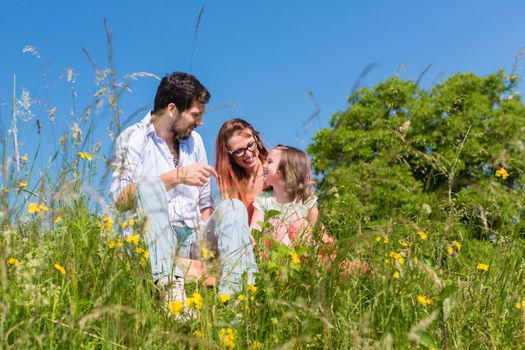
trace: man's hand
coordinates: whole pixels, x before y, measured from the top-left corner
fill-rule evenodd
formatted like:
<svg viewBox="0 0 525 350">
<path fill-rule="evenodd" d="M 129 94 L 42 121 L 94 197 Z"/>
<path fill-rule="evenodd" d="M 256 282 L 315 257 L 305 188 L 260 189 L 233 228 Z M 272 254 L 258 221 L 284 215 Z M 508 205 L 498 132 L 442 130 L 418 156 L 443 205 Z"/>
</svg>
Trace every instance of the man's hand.
<svg viewBox="0 0 525 350">
<path fill-rule="evenodd" d="M 203 186 L 208 182 L 211 175 L 217 177 L 217 174 L 214 168 L 206 164 L 201 163 L 197 163 L 186 167 L 181 168 L 182 171 L 181 183 L 192 186 Z"/>
<path fill-rule="evenodd" d="M 196 163 L 185 167 L 173 169 L 168 172 L 161 175 L 160 178 L 165 184 L 168 190 L 176 186 L 176 185 L 183 184 L 191 186 L 203 186 L 208 183 L 210 175 L 217 177 L 217 174 L 214 168 L 206 164 L 202 163 Z"/>
</svg>

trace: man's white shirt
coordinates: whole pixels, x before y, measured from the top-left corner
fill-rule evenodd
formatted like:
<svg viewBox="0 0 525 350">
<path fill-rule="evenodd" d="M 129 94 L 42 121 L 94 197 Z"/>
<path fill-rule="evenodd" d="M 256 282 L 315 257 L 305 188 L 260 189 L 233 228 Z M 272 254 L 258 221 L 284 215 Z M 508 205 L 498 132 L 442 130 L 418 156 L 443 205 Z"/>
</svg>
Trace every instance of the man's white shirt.
<svg viewBox="0 0 525 350">
<path fill-rule="evenodd" d="M 165 141 L 157 135 L 151 120 L 151 113 L 148 113 L 141 121 L 129 127 L 122 132 L 117 139 L 113 164 L 113 174 L 110 189 L 110 195 L 113 201 L 117 200 L 124 189 L 130 184 L 146 181 L 176 168 L 175 167 L 171 153 Z M 202 209 L 214 206 L 211 194 L 211 185 L 209 181 L 202 187 L 183 185 L 178 185 L 166 192 L 166 199 L 168 203 L 169 217 L 171 223 L 184 221 L 190 227 L 196 227 L 201 220 L 200 213 Z M 178 167 L 184 167 L 196 163 L 203 163 L 208 164 L 205 148 L 201 137 L 196 131 L 192 131 L 190 138 L 179 141 L 179 162 Z"/>
</svg>

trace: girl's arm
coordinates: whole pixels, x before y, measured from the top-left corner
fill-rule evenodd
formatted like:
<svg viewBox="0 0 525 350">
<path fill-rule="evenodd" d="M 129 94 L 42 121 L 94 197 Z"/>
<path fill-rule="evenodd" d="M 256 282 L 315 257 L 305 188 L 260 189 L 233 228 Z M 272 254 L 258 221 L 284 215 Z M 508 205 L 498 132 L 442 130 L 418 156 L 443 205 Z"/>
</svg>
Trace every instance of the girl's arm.
<svg viewBox="0 0 525 350">
<path fill-rule="evenodd" d="M 264 221 L 264 212 L 263 212 L 256 208 L 254 208 L 250 224 L 250 231 L 251 233 L 254 229 L 260 231 L 262 229 L 259 223 L 260 222 Z M 251 236 L 252 246 L 253 248 L 255 245 L 255 240 L 252 233 L 249 235 Z"/>
<path fill-rule="evenodd" d="M 308 224 L 310 228 L 313 228 L 318 218 L 318 209 L 317 204 L 315 204 L 309 209 L 307 217 Z"/>
<path fill-rule="evenodd" d="M 264 221 L 264 213 L 256 208 L 254 208 L 250 224 L 250 231 L 254 230 L 255 229 L 260 231 L 261 229 L 261 227 L 259 223 Z"/>
</svg>

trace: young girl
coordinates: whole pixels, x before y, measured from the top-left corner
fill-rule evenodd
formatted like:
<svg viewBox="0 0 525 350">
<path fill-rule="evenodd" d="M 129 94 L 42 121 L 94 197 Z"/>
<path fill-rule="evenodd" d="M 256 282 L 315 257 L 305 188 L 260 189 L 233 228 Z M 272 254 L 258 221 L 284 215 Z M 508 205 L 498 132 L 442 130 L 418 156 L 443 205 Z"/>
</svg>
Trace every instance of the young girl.
<svg viewBox="0 0 525 350">
<path fill-rule="evenodd" d="M 270 151 L 263 167 L 263 177 L 267 189 L 257 196 L 253 204 L 254 210 L 250 225 L 251 229 L 261 230 L 260 222 L 264 221 L 265 213 L 271 210 L 280 212 L 269 220 L 274 229 L 271 235 L 274 240 L 289 247 L 294 243 L 311 239 L 311 229 L 316 222 L 318 215 L 317 198 L 313 192 L 312 170 L 306 153 L 293 147 L 279 145 Z M 270 241 L 265 243 L 270 246 Z"/>
<path fill-rule="evenodd" d="M 289 146 L 278 145 L 268 153 L 267 159 L 263 166 L 263 177 L 267 188 L 256 197 L 253 203 L 254 210 L 250 225 L 251 229 L 261 230 L 260 223 L 264 221 L 265 214 L 272 209 L 280 213 L 273 217 L 269 221 L 273 228 L 271 236 L 275 241 L 290 247 L 300 243 L 313 244 L 311 231 L 318 218 L 317 198 L 313 191 L 312 171 L 309 160 L 305 152 Z M 334 251 L 334 240 L 329 235 L 324 233 L 321 240 L 327 247 L 319 251 L 319 260 L 330 266 L 336 258 Z M 368 271 L 368 263 L 358 260 L 343 260 L 338 267 L 345 273 L 364 272 Z M 268 248 L 272 248 L 272 243 L 267 240 L 265 242 Z"/>
</svg>

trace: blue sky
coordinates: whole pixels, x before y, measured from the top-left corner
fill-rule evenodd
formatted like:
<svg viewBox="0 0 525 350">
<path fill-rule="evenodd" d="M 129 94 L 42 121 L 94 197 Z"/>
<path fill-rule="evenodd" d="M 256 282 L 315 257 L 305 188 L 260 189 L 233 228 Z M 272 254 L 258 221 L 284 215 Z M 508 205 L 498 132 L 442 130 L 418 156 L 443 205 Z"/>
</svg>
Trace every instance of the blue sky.
<svg viewBox="0 0 525 350">
<path fill-rule="evenodd" d="M 372 86 L 396 74 L 414 81 L 428 65 L 433 65 L 422 80 L 422 87 L 429 87 L 454 73 L 472 71 L 483 76 L 503 68 L 510 71 L 519 50 L 525 46 L 525 27 L 522 23 L 525 6 L 523 1 L 475 1 L 453 0 L 431 1 L 191 1 L 187 0 L 159 1 L 3 1 L 0 5 L 0 132 L 5 136 L 10 125 L 13 77 L 16 73 L 16 91 L 19 98 L 23 88 L 31 92 L 33 119 L 18 125 L 23 152 L 31 154 L 40 142 L 42 149 L 36 160 L 36 166 L 44 167 L 60 136 L 93 100 L 93 95 L 99 88 L 93 83 L 95 74 L 82 49 L 86 49 L 98 67 L 108 68 L 108 52 L 103 20 L 106 19 L 113 36 L 114 65 L 119 80 L 134 72 L 146 72 L 160 76 L 175 70 L 192 71 L 212 92 L 204 127 L 198 129 L 204 139 L 212 163 L 215 137 L 220 125 L 231 117 L 246 118 L 260 131 L 269 147 L 280 143 L 306 148 L 316 130 L 327 125 L 332 114 L 347 108 L 346 100 L 363 69 L 373 63 L 377 66 L 361 80 L 361 85 Z M 137 109 L 151 107 L 158 81 L 152 78 L 141 78 L 132 82 L 131 89 L 120 101 L 124 121 Z M 111 116 L 103 108 L 97 116 L 94 140 L 102 141 L 105 152 L 109 151 L 110 140 L 106 129 Z M 66 68 L 72 68 L 75 73 L 75 84 L 66 81 Z M 318 106 L 320 112 L 311 125 L 304 125 Z M 194 47 L 195 24 L 204 5 L 203 11 Z M 56 106 L 55 122 L 49 122 L 47 111 Z M 21 50 L 28 45 L 37 49 L 40 57 Z M 36 115 L 41 117 L 42 131 L 37 134 Z M 137 121 L 145 114 L 140 113 L 125 124 Z"/>
</svg>

